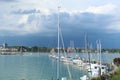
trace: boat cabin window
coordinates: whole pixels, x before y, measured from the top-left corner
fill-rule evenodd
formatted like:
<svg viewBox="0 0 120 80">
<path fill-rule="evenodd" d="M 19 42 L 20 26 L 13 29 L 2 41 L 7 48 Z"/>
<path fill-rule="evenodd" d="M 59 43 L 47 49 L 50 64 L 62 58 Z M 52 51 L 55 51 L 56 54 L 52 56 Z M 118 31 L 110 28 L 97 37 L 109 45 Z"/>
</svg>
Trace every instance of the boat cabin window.
<svg viewBox="0 0 120 80">
<path fill-rule="evenodd" d="M 96 65 L 94 68 L 97 69 Z"/>
<path fill-rule="evenodd" d="M 103 66 L 102 69 L 105 69 Z"/>
</svg>

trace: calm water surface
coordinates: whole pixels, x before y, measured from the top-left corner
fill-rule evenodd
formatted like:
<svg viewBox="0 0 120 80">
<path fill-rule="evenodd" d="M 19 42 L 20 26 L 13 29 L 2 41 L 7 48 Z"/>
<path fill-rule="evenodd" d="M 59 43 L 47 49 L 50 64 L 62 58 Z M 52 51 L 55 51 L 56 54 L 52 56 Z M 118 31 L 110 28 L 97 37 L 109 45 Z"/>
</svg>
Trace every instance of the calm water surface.
<svg viewBox="0 0 120 80">
<path fill-rule="evenodd" d="M 32 53 L 26 53 L 23 55 L 0 55 L 0 80 L 51 80 L 52 76 L 54 80 L 56 80 L 56 72 L 57 74 L 56 67 L 57 63 L 56 60 L 49 57 L 48 54 L 36 53 L 30 54 Z M 70 65 L 70 70 L 74 79 L 76 80 L 80 79 L 78 78 L 84 75 L 88 73 L 82 70 L 78 67 L 73 65 Z M 62 63 L 60 65 L 60 76 L 64 77 L 68 77 L 68 73 L 67 69 L 66 64 Z"/>
</svg>

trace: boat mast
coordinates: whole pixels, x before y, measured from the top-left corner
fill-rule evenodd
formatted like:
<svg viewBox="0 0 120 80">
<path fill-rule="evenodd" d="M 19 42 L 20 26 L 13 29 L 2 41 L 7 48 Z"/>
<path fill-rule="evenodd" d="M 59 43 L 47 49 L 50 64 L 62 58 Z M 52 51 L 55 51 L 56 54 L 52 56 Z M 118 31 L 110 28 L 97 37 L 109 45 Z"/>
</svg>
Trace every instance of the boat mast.
<svg viewBox="0 0 120 80">
<path fill-rule="evenodd" d="M 58 55 L 57 64 L 58 62 L 57 67 L 57 80 L 59 80 L 60 70 L 59 71 L 60 67 L 59 68 L 60 60 L 60 52 L 59 48 L 60 44 L 60 6 L 58 4 Z"/>
<path fill-rule="evenodd" d="M 99 51 L 100 53 L 99 48 L 99 40 L 96 41 L 97 47 L 97 62 L 100 63 L 100 58 Z"/>
<path fill-rule="evenodd" d="M 100 48 L 99 52 L 100 56 L 100 67 L 102 63 L 101 62 L 101 41 L 99 39 L 99 48 Z"/>
<path fill-rule="evenodd" d="M 102 64 L 101 59 L 101 41 L 99 39 L 97 42 L 98 52 L 98 56 L 99 60 L 98 60 L 100 67 L 99 66 L 100 71 L 99 72 L 99 76 L 101 76 L 101 68 Z"/>
<path fill-rule="evenodd" d="M 88 54 L 88 45 L 87 38 L 87 34 L 85 32 L 85 52 L 87 55 L 87 59 L 89 59 Z"/>
<path fill-rule="evenodd" d="M 99 40 L 97 40 L 97 49 L 98 57 L 98 61 L 100 65 L 102 64 L 101 61 L 101 41 Z"/>
</svg>

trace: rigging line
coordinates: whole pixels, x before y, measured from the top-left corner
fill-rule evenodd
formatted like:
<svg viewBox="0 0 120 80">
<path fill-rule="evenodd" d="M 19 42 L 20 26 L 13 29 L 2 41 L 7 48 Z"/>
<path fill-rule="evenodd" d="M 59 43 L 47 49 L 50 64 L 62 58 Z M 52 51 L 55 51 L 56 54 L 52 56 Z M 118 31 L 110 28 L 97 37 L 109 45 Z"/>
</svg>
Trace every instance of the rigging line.
<svg viewBox="0 0 120 80">
<path fill-rule="evenodd" d="M 60 44 L 60 37 L 61 37 L 63 48 L 64 48 L 64 44 L 62 34 L 60 31 L 60 6 L 58 6 L 58 59 L 57 72 L 57 80 L 59 80 L 60 70 L 60 66 L 59 68 L 60 64 L 59 66 L 60 60 L 60 52 L 59 48 Z M 68 72 L 71 80 L 72 80 L 72 78 L 68 64 L 67 66 Z M 65 56 L 66 58 L 67 56 L 65 50 L 64 49 Z M 59 1 L 60 1 L 61 0 L 59 0 Z M 61 33 L 61 34 L 60 35 L 60 33 Z"/>
<path fill-rule="evenodd" d="M 58 44 L 57 42 L 58 48 L 58 55 L 57 64 L 58 62 L 57 67 L 57 80 L 59 80 L 60 76 L 59 77 L 60 73 L 60 0 L 58 0 Z"/>
<path fill-rule="evenodd" d="M 60 35 L 62 43 L 64 53 L 66 58 L 67 58 L 67 54 L 66 54 L 64 42 L 61 29 L 60 30 Z M 69 76 L 70 80 L 72 80 L 72 75 L 71 74 L 69 65 L 67 63 L 67 69 Z"/>
</svg>

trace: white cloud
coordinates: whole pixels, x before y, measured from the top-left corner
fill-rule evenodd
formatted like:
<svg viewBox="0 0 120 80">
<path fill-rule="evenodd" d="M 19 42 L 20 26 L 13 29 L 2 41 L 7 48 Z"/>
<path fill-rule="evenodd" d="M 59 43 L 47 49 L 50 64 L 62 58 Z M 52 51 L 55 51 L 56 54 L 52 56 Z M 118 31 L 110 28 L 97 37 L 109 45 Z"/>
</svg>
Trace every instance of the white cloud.
<svg viewBox="0 0 120 80">
<path fill-rule="evenodd" d="M 32 18 L 34 19 L 30 22 L 28 22 L 28 17 L 29 19 L 30 15 L 17 15 L 17 16 L 15 15 L 10 16 L 10 17 L 9 19 L 8 17 L 9 21 L 8 19 L 6 23 L 5 21 L 7 18 L 7 16 L 8 16 L 10 15 L 8 15 L 3 18 L 3 23 L 0 27 L 0 35 L 21 35 L 34 34 L 40 32 L 40 28 L 37 24 L 38 20 L 36 18 L 39 16 L 35 16 L 35 18 Z M 18 16 L 19 16 L 19 18 L 17 17 Z"/>
<path fill-rule="evenodd" d="M 61 8 L 60 12 L 62 12 L 65 13 L 63 12 L 68 13 L 72 15 L 83 13 L 87 13 L 85 12 L 89 13 L 100 14 L 111 14 L 112 12 L 112 14 L 116 12 L 116 10 L 115 12 L 116 6 L 112 4 L 105 4 L 107 5 L 96 6 L 98 7 L 94 6 L 91 6 L 84 10 L 80 10 L 76 9 L 75 11 L 75 9 L 71 10 L 65 9 L 67 8 Z"/>
<path fill-rule="evenodd" d="M 0 31 L 2 32 L 0 35 L 5 35 L 3 36 L 10 35 L 8 36 L 15 35 L 23 35 L 34 34 L 39 32 L 39 28 L 35 26 L 31 25 L 26 25 L 22 27 L 12 26 L 14 27 L 0 27 Z"/>
<path fill-rule="evenodd" d="M 40 32 L 40 28 L 41 27 L 37 26 L 37 20 L 35 20 L 30 24 L 26 24 L 23 28 L 23 30 L 29 34 L 31 34 L 32 32 L 32 34 Z"/>
<path fill-rule="evenodd" d="M 49 11 L 51 10 L 46 8 L 40 7 L 36 7 L 37 11 L 38 10 L 45 15 L 50 15 L 52 11 L 53 10 Z"/>
<path fill-rule="evenodd" d="M 27 23 L 28 17 L 28 15 L 23 15 L 20 19 L 18 23 L 20 24 L 24 24 Z"/>
<path fill-rule="evenodd" d="M 112 4 L 109 4 L 105 5 L 96 7 L 94 6 L 90 6 L 87 10 L 86 8 L 86 12 L 88 12 L 98 14 L 111 13 L 109 12 L 115 11 L 113 10 L 117 7 L 116 6 Z"/>
<path fill-rule="evenodd" d="M 61 11 L 59 12 L 64 13 L 70 13 L 68 14 L 72 15 L 75 14 L 73 15 L 80 13 L 82 13 L 82 11 L 78 10 L 68 10 L 64 8 L 63 8 L 59 10 Z"/>
<path fill-rule="evenodd" d="M 47 8 L 36 6 L 29 9 L 20 8 L 22 9 L 19 11 L 19 8 L 18 9 L 19 14 L 9 14 L 11 15 L 10 17 L 6 16 L 4 16 L 5 22 L 0 28 L 0 34 L 4 34 L 2 31 L 6 33 L 6 35 L 25 35 L 38 34 L 38 33 L 42 35 L 42 34 L 46 35 L 50 34 L 49 35 L 54 33 L 57 25 L 57 12 L 58 11 L 54 12 Z M 65 29 L 65 30 L 69 31 L 70 28 L 73 28 L 73 26 L 77 27 L 78 29 L 75 31 L 79 30 L 87 31 L 88 28 L 100 28 L 101 30 L 101 26 L 99 25 L 102 25 L 102 29 L 107 27 L 110 23 L 109 22 L 110 19 L 111 21 L 111 16 L 108 20 L 109 16 L 107 15 L 103 15 L 93 16 L 95 15 L 90 13 L 100 14 L 109 13 L 109 12 L 114 10 L 115 8 L 115 6 L 111 4 L 106 4 L 108 5 L 105 5 L 97 7 L 90 7 L 86 10 L 85 11 L 75 10 L 70 10 L 72 11 L 65 9 L 61 9 L 61 14 L 62 12 L 61 18 L 61 22 Z M 119 30 L 120 32 L 120 28 L 118 25 L 115 30 L 112 25 L 111 27 L 110 25 L 109 29 L 107 29 L 108 31 L 113 29 L 114 31 L 117 30 Z M 27 11 L 27 14 L 22 14 L 21 13 L 23 12 Z M 84 12 L 88 12 L 87 14 L 83 14 Z M 103 22 L 100 23 L 101 19 Z M 116 24 L 115 22 L 113 25 Z M 94 20 L 95 18 L 96 20 L 96 21 Z M 95 31 L 97 30 L 92 30 Z M 17 10 L 15 11 L 17 12 Z M 39 14 L 38 12 L 39 10 Z M 5 25 L 6 24 L 8 25 Z M 10 25 L 11 24 L 13 25 Z M 80 26 L 80 29 L 79 28 Z"/>
</svg>

